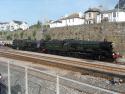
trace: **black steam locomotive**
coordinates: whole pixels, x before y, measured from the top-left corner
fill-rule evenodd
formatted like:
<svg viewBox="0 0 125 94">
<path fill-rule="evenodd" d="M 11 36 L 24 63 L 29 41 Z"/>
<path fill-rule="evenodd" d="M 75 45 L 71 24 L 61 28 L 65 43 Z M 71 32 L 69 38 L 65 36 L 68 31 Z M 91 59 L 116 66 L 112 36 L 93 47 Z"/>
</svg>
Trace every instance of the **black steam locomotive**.
<svg viewBox="0 0 125 94">
<path fill-rule="evenodd" d="M 42 40 L 36 41 L 38 40 L 31 40 L 25 39 L 23 40 L 13 40 L 12 48 L 16 49 L 29 51 L 40 52 L 52 54 L 62 55 L 65 56 L 81 58 L 85 58 L 97 60 L 104 61 L 113 61 L 114 59 L 113 60 L 113 55 L 112 55 L 113 53 L 112 42 L 104 41 L 91 41 L 75 40 L 52 40 L 48 41 Z"/>
</svg>

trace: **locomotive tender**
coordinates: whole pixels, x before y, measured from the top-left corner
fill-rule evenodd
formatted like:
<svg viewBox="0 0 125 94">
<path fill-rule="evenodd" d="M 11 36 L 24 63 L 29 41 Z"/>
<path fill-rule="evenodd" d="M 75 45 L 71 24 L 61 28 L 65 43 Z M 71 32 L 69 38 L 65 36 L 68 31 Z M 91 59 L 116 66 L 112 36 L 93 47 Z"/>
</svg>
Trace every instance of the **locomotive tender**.
<svg viewBox="0 0 125 94">
<path fill-rule="evenodd" d="M 81 58 L 85 58 L 97 60 L 104 61 L 114 61 L 113 56 L 113 51 L 112 42 L 104 41 L 92 41 L 76 40 L 71 39 L 65 40 L 52 40 L 48 41 L 42 40 L 36 41 L 38 40 L 31 40 L 25 39 L 21 40 L 17 39 L 19 40 L 13 40 L 12 48 L 22 50 L 30 51 L 41 52 L 45 53 L 61 55 L 66 56 Z"/>
</svg>

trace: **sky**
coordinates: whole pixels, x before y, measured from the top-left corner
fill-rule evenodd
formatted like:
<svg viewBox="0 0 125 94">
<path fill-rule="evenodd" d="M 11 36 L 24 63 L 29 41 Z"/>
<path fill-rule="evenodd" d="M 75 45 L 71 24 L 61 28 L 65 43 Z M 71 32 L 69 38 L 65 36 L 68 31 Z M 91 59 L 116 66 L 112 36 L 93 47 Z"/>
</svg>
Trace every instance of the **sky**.
<svg viewBox="0 0 125 94">
<path fill-rule="evenodd" d="M 7 21 L 15 20 L 24 21 L 30 24 L 30 25 L 33 24 L 37 23 L 38 19 L 40 21 L 51 20 L 55 20 L 66 14 L 68 14 L 76 12 L 83 12 L 89 8 L 96 7 L 100 5 L 104 5 L 102 6 L 106 9 L 113 9 L 116 4 L 118 0 L 0 0 L 0 22 L 9 22 Z"/>
</svg>

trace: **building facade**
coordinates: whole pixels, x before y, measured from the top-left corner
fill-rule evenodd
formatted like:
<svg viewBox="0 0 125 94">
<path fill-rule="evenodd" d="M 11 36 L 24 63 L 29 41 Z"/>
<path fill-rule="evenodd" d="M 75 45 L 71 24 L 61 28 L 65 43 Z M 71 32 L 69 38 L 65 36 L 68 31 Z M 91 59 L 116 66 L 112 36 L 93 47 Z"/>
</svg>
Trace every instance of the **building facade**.
<svg viewBox="0 0 125 94">
<path fill-rule="evenodd" d="M 73 14 L 65 16 L 66 17 L 63 17 L 60 19 L 56 21 L 52 21 L 50 24 L 50 28 L 61 27 L 69 26 L 80 25 L 84 24 L 84 17 L 82 13 L 73 13 Z"/>
<path fill-rule="evenodd" d="M 97 23 L 106 22 L 124 22 L 125 20 L 125 10 L 121 9 L 117 10 L 119 9 L 115 9 L 111 10 L 103 11 L 98 15 L 97 16 Z"/>
<path fill-rule="evenodd" d="M 100 13 L 100 10 L 96 8 L 92 8 L 88 9 L 88 10 L 84 12 L 85 22 L 85 24 L 92 24 L 97 23 L 97 15 L 101 14 Z"/>
<path fill-rule="evenodd" d="M 12 21 L 10 22 L 0 23 L 0 31 L 13 31 L 21 29 L 22 30 L 26 30 L 30 27 L 29 26 L 26 22 L 18 21 Z"/>
<path fill-rule="evenodd" d="M 81 13 L 76 13 L 69 15 L 66 16 L 61 18 L 61 19 L 55 21 L 51 21 L 50 25 L 49 23 L 50 27 L 51 28 L 61 27 L 70 26 L 78 25 L 87 24 L 93 24 L 105 22 L 125 22 L 125 9 L 115 9 L 115 8 L 111 10 L 105 10 L 105 11 L 101 9 L 95 8 L 89 8 L 88 10 L 83 13 L 79 12 Z"/>
<path fill-rule="evenodd" d="M 3 22 L 5 23 L 0 23 L 0 31 L 4 31 L 9 29 L 9 23 L 7 22 Z"/>
</svg>

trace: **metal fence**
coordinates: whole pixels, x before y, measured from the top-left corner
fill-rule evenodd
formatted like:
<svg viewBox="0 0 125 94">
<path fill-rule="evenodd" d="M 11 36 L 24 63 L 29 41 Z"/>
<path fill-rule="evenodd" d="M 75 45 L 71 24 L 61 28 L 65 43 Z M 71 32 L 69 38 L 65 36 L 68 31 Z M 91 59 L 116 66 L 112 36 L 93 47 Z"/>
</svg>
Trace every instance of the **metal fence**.
<svg viewBox="0 0 125 94">
<path fill-rule="evenodd" d="M 29 65 L 23 64 L 24 65 L 14 62 L 10 62 L 10 61 L 6 63 L 0 63 L 0 67 L 1 65 L 2 64 L 3 68 L 3 73 L 4 71 L 7 75 L 5 80 L 6 80 L 5 82 L 8 88 L 7 92 L 9 93 L 7 94 L 119 94 L 119 93 L 94 86 L 84 83 L 74 80 L 63 77 L 60 76 L 43 70 L 34 68 Z"/>
</svg>

